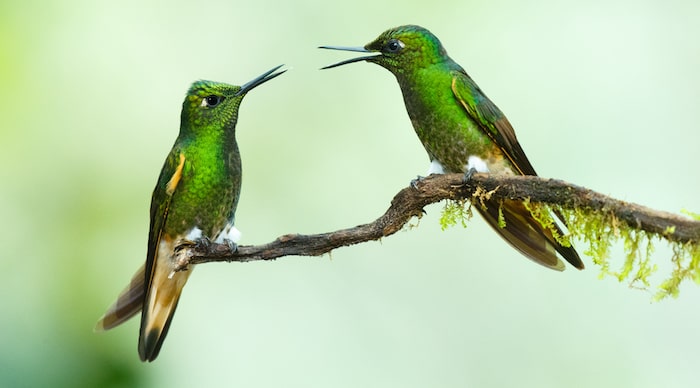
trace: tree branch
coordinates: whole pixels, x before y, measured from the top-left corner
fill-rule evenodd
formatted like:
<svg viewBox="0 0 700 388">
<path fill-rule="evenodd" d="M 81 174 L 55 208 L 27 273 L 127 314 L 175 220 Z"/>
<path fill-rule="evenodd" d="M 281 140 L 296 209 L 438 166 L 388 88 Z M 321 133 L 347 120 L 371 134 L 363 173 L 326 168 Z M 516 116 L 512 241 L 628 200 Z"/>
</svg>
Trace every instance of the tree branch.
<svg viewBox="0 0 700 388">
<path fill-rule="evenodd" d="M 560 180 L 548 179 L 532 176 L 495 176 L 475 173 L 467 184 L 462 183 L 463 174 L 446 174 L 442 175 L 432 175 L 418 182 L 415 187 L 406 187 L 395 195 L 388 210 L 374 222 L 332 232 L 310 235 L 292 234 L 284 235 L 269 243 L 255 246 L 239 246 L 233 253 L 227 244 L 192 242 L 183 242 L 176 249 L 179 270 L 185 270 L 188 264 L 198 264 L 216 261 L 236 261 L 243 262 L 274 259 L 285 256 L 319 256 L 341 247 L 379 239 L 396 233 L 414 216 L 421 217 L 424 206 L 444 200 L 469 200 L 477 193 L 487 193 L 492 198 L 523 200 L 528 199 L 532 202 L 559 206 L 563 208 L 584 210 L 596 212 L 607 212 L 631 228 L 646 231 L 678 243 L 697 243 L 700 239 L 700 221 L 618 200 L 579 186 L 573 185 Z"/>
</svg>

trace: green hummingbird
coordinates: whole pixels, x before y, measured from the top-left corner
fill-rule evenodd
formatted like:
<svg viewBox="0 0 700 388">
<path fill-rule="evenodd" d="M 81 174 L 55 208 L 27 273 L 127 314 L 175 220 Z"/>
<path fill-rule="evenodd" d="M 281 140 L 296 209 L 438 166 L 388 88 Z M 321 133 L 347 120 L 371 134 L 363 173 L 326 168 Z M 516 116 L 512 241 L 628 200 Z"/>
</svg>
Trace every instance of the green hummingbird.
<svg viewBox="0 0 700 388">
<path fill-rule="evenodd" d="M 426 29 L 415 25 L 406 25 L 387 30 L 373 41 L 362 47 L 323 46 L 319 48 L 372 53 L 324 67 L 326 69 L 361 61 L 365 61 L 377 64 L 392 72 L 400 85 L 406 108 L 415 131 L 427 152 L 431 163 L 428 173 L 465 173 L 468 178 L 472 172 L 519 175 L 537 175 L 516 138 L 513 128 L 502 112 L 482 91 L 461 66 L 450 58 L 438 38 Z M 489 224 L 511 245 L 531 260 L 552 269 L 562 270 L 566 267 L 557 256 L 556 251 L 576 268 L 583 269 L 584 265 L 573 247 L 560 244 L 549 229 L 543 227 L 530 213 L 520 201 L 507 200 L 500 203 L 496 200 L 485 200 L 485 207 L 475 206 Z M 499 219 L 505 220 L 505 227 L 499 226 Z"/>
<path fill-rule="evenodd" d="M 174 259 L 174 248 L 182 242 L 191 241 L 226 243 L 233 249 L 240 233 L 234 226 L 234 218 L 241 187 L 241 159 L 235 135 L 239 107 L 245 95 L 254 88 L 282 74 L 287 70 L 278 71 L 279 65 L 242 86 L 236 86 L 210 81 L 198 81 L 192 84 L 183 102 L 179 135 L 165 161 L 152 196 L 146 261 L 114 303 L 100 319 L 95 329 L 99 331 L 113 329 L 141 311 L 141 320 L 138 352 L 142 361 L 153 361 L 158 355 L 170 325 L 183 288 L 192 271 L 192 265 L 182 271 L 175 271 L 178 265 Z"/>
</svg>

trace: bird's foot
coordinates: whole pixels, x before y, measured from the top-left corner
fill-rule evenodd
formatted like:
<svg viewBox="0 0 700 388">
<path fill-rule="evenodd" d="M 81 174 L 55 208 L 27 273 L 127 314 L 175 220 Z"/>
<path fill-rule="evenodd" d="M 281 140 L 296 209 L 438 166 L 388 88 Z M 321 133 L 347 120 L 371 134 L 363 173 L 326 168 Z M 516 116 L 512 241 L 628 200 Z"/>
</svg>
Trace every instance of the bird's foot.
<svg viewBox="0 0 700 388">
<path fill-rule="evenodd" d="M 477 173 L 477 170 L 473 167 L 468 170 L 465 173 L 462 179 L 462 184 L 465 185 L 469 183 L 475 173 Z"/>
<path fill-rule="evenodd" d="M 202 237 L 194 240 L 195 241 L 183 239 L 178 242 L 173 253 L 173 257 L 174 267 L 173 271 L 169 274 L 169 278 L 172 278 L 176 272 L 184 271 L 188 270 L 191 259 L 193 256 L 192 250 L 197 250 L 209 252 L 211 245 L 211 240 L 206 237 Z"/>
<path fill-rule="evenodd" d="M 202 237 L 195 240 L 195 246 L 197 249 L 204 250 L 208 252 L 210 249 L 212 244 L 211 240 L 207 237 L 206 236 L 202 236 Z"/>
<path fill-rule="evenodd" d="M 417 184 L 424 179 L 426 178 L 417 174 L 417 177 L 410 182 L 410 187 L 417 190 L 418 189 Z"/>
<path fill-rule="evenodd" d="M 228 246 L 229 249 L 231 254 L 235 253 L 238 249 L 238 244 L 232 240 L 228 239 L 224 238 L 226 239 L 223 239 L 223 243 Z"/>
</svg>

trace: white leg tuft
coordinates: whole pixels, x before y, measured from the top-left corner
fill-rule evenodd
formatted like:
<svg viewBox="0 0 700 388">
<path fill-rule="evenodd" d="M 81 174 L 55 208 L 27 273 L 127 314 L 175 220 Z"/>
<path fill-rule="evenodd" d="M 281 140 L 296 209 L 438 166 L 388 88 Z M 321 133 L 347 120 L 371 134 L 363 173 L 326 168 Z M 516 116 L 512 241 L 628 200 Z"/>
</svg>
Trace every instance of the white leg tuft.
<svg viewBox="0 0 700 388">
<path fill-rule="evenodd" d="M 201 238 L 202 236 L 202 230 L 197 227 L 193 227 L 185 236 L 185 240 L 192 241 L 194 241 Z"/>
<path fill-rule="evenodd" d="M 216 238 L 215 242 L 220 244 L 225 242 L 223 240 L 229 240 L 235 243 L 239 241 L 241 237 L 241 233 L 236 227 L 231 224 L 227 224 L 226 226 Z"/>
<path fill-rule="evenodd" d="M 468 162 L 466 166 L 466 171 L 473 169 L 480 173 L 489 173 L 490 171 L 486 162 L 482 159 L 477 156 L 473 155 L 472 155 L 468 157 Z"/>
<path fill-rule="evenodd" d="M 444 174 L 444 169 L 440 162 L 434 159 L 435 160 L 432 160 L 428 170 L 427 175 L 436 174 Z"/>
</svg>

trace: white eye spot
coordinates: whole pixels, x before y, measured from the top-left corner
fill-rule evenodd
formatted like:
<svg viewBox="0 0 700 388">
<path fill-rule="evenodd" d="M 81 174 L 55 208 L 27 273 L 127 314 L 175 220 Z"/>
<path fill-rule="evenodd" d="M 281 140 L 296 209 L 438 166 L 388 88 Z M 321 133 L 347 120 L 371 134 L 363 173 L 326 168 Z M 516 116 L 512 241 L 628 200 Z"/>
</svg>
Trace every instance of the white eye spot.
<svg viewBox="0 0 700 388">
<path fill-rule="evenodd" d="M 386 51 L 390 53 L 396 53 L 398 52 L 405 47 L 405 44 L 401 41 L 397 39 L 391 39 L 386 45 Z"/>
<path fill-rule="evenodd" d="M 214 95 L 205 96 L 202 102 L 201 105 L 203 107 L 213 108 L 217 106 L 223 101 L 225 97 L 221 96 Z"/>
</svg>

